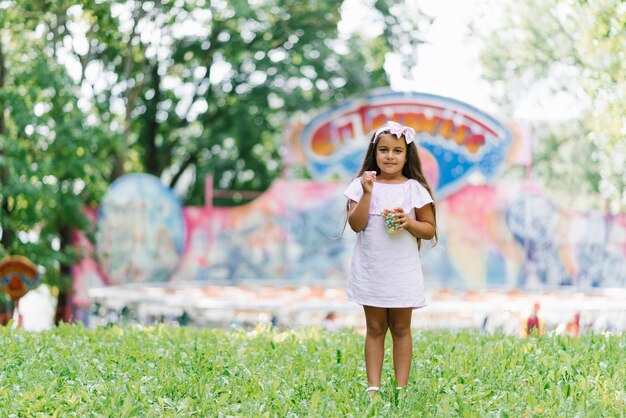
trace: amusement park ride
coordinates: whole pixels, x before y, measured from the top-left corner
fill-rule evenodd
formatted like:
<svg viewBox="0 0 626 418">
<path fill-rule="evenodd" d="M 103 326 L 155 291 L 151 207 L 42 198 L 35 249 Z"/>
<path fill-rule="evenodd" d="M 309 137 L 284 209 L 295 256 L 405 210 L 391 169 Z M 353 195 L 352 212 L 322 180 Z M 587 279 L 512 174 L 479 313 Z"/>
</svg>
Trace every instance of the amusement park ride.
<svg viewBox="0 0 626 418">
<path fill-rule="evenodd" d="M 41 278 L 36 265 L 26 257 L 13 255 L 15 256 L 8 256 L 0 260 L 0 286 L 15 305 L 15 309 L 17 312 L 17 323 L 18 327 L 22 328 L 23 319 L 19 307 L 20 299 L 40 282 Z"/>
</svg>

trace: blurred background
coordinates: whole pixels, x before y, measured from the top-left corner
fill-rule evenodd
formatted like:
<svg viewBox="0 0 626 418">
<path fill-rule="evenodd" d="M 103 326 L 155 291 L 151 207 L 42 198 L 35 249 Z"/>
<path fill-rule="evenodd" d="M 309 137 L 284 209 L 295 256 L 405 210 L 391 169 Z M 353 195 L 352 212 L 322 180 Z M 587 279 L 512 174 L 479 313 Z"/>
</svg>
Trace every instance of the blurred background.
<svg viewBox="0 0 626 418">
<path fill-rule="evenodd" d="M 118 323 L 243 326 L 269 321 L 277 326 L 320 325 L 331 328 L 364 326 L 361 307 L 347 303 L 343 290 L 355 236 L 346 225 L 343 191 L 361 165 L 369 131 L 392 119 L 416 129 L 421 157 L 437 203 L 440 243 L 423 246 L 422 258 L 429 306 L 414 313 L 415 328 L 477 329 L 518 335 L 536 303 L 547 329 L 563 333 L 572 327 L 614 332 L 626 329 L 626 4 L 618 0 L 574 1 L 372 1 L 223 0 L 99 1 L 0 0 L 0 256 L 26 256 L 38 269 L 36 285 L 10 268 L 0 268 L 0 323 L 16 317 L 25 329 L 46 329 L 61 321 L 80 321 L 90 327 Z M 28 285 L 23 297 L 12 297 L 7 289 L 21 280 Z"/>
</svg>

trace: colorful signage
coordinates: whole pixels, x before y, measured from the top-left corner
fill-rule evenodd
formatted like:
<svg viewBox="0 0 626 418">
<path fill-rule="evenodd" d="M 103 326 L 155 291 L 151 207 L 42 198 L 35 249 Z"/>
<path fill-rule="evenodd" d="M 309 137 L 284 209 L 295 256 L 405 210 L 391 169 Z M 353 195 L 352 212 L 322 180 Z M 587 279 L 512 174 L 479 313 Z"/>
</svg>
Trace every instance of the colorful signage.
<svg viewBox="0 0 626 418">
<path fill-rule="evenodd" d="M 178 199 L 171 190 L 163 185 L 158 178 L 147 174 L 129 174 L 115 181 L 110 187 L 101 203 L 98 222 L 96 254 L 103 273 L 109 283 L 116 284 L 139 282 L 162 282 L 167 280 L 178 264 L 183 250 L 185 231 L 182 207 Z"/>
<path fill-rule="evenodd" d="M 40 277 L 36 265 L 27 258 L 22 256 L 8 256 L 0 260 L 0 286 L 5 293 L 13 300 L 18 300 L 39 283 Z"/>
<path fill-rule="evenodd" d="M 354 177 L 361 165 L 371 132 L 391 120 L 416 129 L 419 149 L 426 173 L 439 197 L 444 196 L 466 184 L 468 175 L 477 170 L 487 178 L 494 177 L 512 142 L 512 135 L 503 125 L 490 116 L 470 105 L 451 98 L 422 93 L 404 93 L 385 90 L 374 92 L 362 100 L 355 100 L 343 103 L 316 116 L 304 128 L 300 136 L 300 143 L 310 171 L 315 180 L 339 179 L 344 180 Z"/>
<path fill-rule="evenodd" d="M 517 181 L 497 180 L 494 184 L 468 185 L 438 201 L 439 244 L 433 248 L 428 242 L 422 245 L 422 265 L 427 286 L 470 289 L 503 288 L 545 288 L 572 287 L 581 289 L 626 287 L 626 214 L 607 218 L 599 214 L 576 212 L 550 199 L 536 187 Z M 241 280 L 278 281 L 304 286 L 315 282 L 330 285 L 344 285 L 356 237 L 347 224 L 343 233 L 346 211 L 346 200 L 342 193 L 348 182 L 321 182 L 280 179 L 254 201 L 237 207 L 185 207 L 183 213 L 187 240 L 175 270 L 167 280 L 173 283 L 189 281 L 236 283 Z M 129 284 L 148 277 L 148 273 L 170 262 L 165 259 L 144 257 L 158 242 L 129 250 L 126 235 L 133 230 L 130 212 L 129 221 L 109 230 L 107 237 L 118 236 L 115 256 L 116 264 L 97 263 L 84 257 L 74 269 L 75 296 L 84 307 L 89 303 L 87 289 L 107 284 L 100 271 L 129 271 L 130 275 L 114 274 L 108 284 Z M 85 238 L 77 242 L 88 253 L 89 241 Z M 156 231 L 146 231 L 143 226 L 137 231 L 156 238 Z"/>
</svg>

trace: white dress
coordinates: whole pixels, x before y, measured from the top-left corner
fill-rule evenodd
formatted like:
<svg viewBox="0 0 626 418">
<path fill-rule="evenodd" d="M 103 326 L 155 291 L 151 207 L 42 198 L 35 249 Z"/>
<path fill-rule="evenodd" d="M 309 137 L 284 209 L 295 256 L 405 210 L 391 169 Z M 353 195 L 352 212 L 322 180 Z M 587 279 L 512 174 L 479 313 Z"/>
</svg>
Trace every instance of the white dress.
<svg viewBox="0 0 626 418">
<path fill-rule="evenodd" d="M 389 308 L 409 307 L 418 308 L 426 306 L 423 278 L 417 240 L 411 233 L 404 229 L 394 233 L 388 233 L 381 212 L 385 209 L 400 207 L 407 213 L 411 219 L 415 219 L 415 208 L 420 208 L 432 202 L 430 194 L 418 181 L 411 179 L 401 184 L 389 184 L 374 182 L 370 203 L 368 224 L 364 230 L 358 233 L 349 273 L 347 288 L 347 296 L 349 300 L 361 305 Z M 358 202 L 363 194 L 360 178 L 355 178 L 343 193 L 348 199 Z"/>
</svg>

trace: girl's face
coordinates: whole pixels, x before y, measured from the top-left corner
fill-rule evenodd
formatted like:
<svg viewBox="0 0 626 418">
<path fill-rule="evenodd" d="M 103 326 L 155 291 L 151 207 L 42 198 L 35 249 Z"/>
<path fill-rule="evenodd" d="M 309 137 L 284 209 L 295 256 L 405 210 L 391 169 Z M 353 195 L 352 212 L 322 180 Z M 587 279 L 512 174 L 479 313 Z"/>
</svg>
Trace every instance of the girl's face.
<svg viewBox="0 0 626 418">
<path fill-rule="evenodd" d="M 379 135 L 376 145 L 376 162 L 381 171 L 381 175 L 384 177 L 395 177 L 402 176 L 402 172 L 407 156 L 407 148 L 404 138 L 398 138 L 394 135 L 386 134 Z"/>
</svg>

